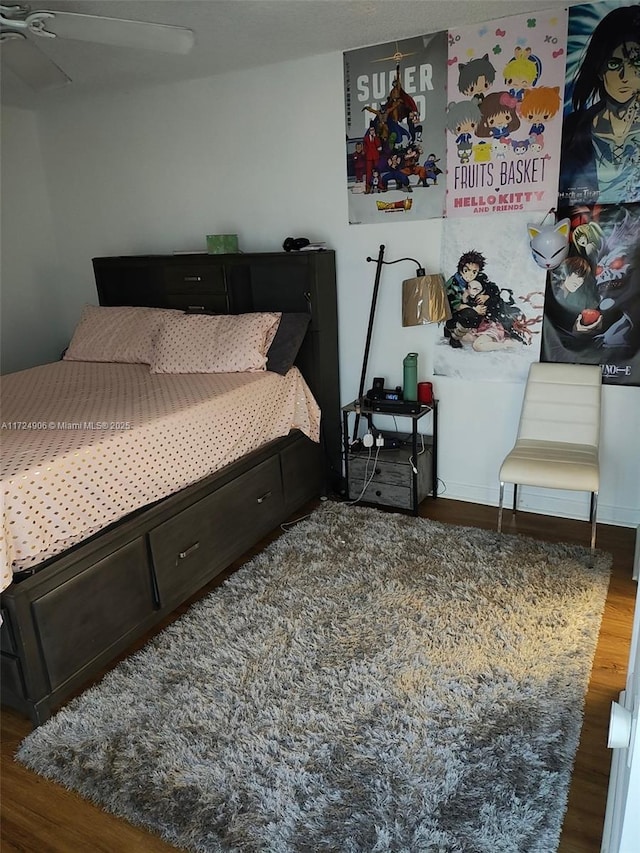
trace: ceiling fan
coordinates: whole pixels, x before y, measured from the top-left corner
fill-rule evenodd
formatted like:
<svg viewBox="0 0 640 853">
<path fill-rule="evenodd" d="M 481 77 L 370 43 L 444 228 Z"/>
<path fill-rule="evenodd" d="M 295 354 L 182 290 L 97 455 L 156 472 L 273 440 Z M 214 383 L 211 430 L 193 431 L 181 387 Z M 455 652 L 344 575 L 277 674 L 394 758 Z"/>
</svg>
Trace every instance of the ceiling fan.
<svg viewBox="0 0 640 853">
<path fill-rule="evenodd" d="M 27 5 L 6 5 L 0 3 L 0 42 L 2 57 L 8 67 L 35 90 L 63 85 L 71 81 L 68 75 L 36 46 L 37 39 L 70 39 L 123 47 L 180 54 L 187 54 L 194 45 L 194 35 L 191 29 L 142 21 L 135 21 L 60 11 L 33 10 Z"/>
</svg>

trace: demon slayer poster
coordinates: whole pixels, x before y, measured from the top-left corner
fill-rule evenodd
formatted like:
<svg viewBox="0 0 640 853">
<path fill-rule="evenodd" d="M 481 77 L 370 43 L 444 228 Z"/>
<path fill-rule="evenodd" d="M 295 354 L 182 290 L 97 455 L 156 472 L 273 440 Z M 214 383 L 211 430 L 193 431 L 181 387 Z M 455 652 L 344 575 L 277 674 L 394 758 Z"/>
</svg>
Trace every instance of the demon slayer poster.
<svg viewBox="0 0 640 853">
<path fill-rule="evenodd" d="M 556 206 L 558 181 L 566 50 L 567 14 L 565 8 L 516 16 L 448 31 L 448 90 L 446 124 L 448 174 L 447 179 L 446 214 L 450 218 L 477 214 L 549 209 Z"/>
<path fill-rule="evenodd" d="M 569 256 L 561 265 L 548 274 L 541 357 L 541 361 L 598 364 L 602 366 L 603 383 L 623 385 L 640 385 L 640 202 L 629 205 L 588 206 L 561 210 L 560 215 L 570 217 L 572 223 Z"/>
<path fill-rule="evenodd" d="M 348 208 L 350 224 L 402 222 L 442 217 L 444 209 L 445 177 L 445 151 L 444 114 L 446 102 L 446 33 L 440 32 L 344 53 L 345 112 Z"/>
<path fill-rule="evenodd" d="M 518 211 L 509 216 L 493 215 L 444 221 L 441 260 L 452 316 L 441 328 L 441 336 L 434 346 L 434 373 L 468 379 L 525 381 L 531 363 L 539 360 L 544 301 L 545 271 L 536 265 L 531 256 L 527 226 L 533 214 Z"/>
<path fill-rule="evenodd" d="M 640 4 L 621 0 L 605 0 L 596 3 L 574 6 L 569 9 L 568 42 L 559 196 L 559 205 L 628 203 L 640 200 Z"/>
</svg>

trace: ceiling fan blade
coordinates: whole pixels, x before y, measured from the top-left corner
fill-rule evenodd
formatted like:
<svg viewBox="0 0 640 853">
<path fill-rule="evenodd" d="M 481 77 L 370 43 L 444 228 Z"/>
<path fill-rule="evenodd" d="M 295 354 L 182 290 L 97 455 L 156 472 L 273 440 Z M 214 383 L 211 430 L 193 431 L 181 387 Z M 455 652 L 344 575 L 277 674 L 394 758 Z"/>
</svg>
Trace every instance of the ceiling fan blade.
<svg viewBox="0 0 640 853">
<path fill-rule="evenodd" d="M 194 43 L 194 33 L 186 28 L 165 25 L 142 21 L 135 21 L 57 11 L 46 14 L 53 16 L 45 21 L 46 30 L 61 38 L 65 38 L 131 48 L 153 50 L 171 53 L 185 54 L 190 51 Z"/>
<path fill-rule="evenodd" d="M 21 35 L 17 34 L 11 34 L 2 38 L 2 60 L 12 72 L 35 90 L 45 89 L 64 85 L 70 82 L 70 78 L 48 57 L 43 53 L 32 43 Z"/>
</svg>

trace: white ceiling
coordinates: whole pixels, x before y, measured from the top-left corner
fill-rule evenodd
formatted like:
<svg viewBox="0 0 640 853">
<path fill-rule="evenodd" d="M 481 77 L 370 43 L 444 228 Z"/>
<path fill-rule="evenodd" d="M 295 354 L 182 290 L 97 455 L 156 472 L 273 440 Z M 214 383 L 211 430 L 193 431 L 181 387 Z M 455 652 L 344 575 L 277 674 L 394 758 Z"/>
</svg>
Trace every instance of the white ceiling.
<svg viewBox="0 0 640 853">
<path fill-rule="evenodd" d="M 71 84 L 39 94 L 33 92 L 8 69 L 2 68 L 2 102 L 35 109 L 44 102 L 94 94 L 103 91 L 121 91 L 168 82 L 200 78 L 330 52 L 347 50 L 512 15 L 565 7 L 581 0 L 392 0 L 44 0 L 41 4 L 31 0 L 31 9 L 74 12 L 176 25 L 193 29 L 196 44 L 188 55 L 175 55 L 59 39 L 30 38 L 73 80 Z M 2 0 L 10 5 L 17 0 Z"/>
</svg>

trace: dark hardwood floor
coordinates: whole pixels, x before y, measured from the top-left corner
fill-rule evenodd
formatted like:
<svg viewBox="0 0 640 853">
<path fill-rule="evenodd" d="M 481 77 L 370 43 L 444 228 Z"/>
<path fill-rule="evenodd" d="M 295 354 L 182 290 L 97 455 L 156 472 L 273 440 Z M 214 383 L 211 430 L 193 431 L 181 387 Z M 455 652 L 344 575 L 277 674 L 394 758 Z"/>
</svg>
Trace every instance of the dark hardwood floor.
<svg viewBox="0 0 640 853">
<path fill-rule="evenodd" d="M 600 849 L 611 755 L 606 746 L 610 704 L 625 686 L 636 586 L 631 577 L 636 530 L 599 524 L 597 546 L 613 555 L 613 570 L 586 701 L 584 722 L 561 840 L 560 853 L 597 853 Z M 175 849 L 149 833 L 107 814 L 75 794 L 28 771 L 14 761 L 13 756 L 20 741 L 31 729 L 29 721 L 12 711 L 3 707 L 1 718 L 1 785 L 0 840 L 3 853 L 77 853 L 100 851 L 107 853 L 158 853 Z M 507 513 L 505 533 L 514 532 L 549 541 L 565 541 L 588 545 L 590 528 L 587 523 L 520 512 L 514 521 Z M 428 500 L 421 505 L 421 515 L 443 522 L 494 529 L 497 509 L 446 499 Z M 234 565 L 231 570 L 280 534 L 277 530 Z M 201 594 L 205 594 L 228 575 L 217 577 Z M 165 624 L 180 615 L 189 605 L 183 605 Z M 147 637 L 129 649 L 128 654 L 142 645 Z"/>
</svg>

